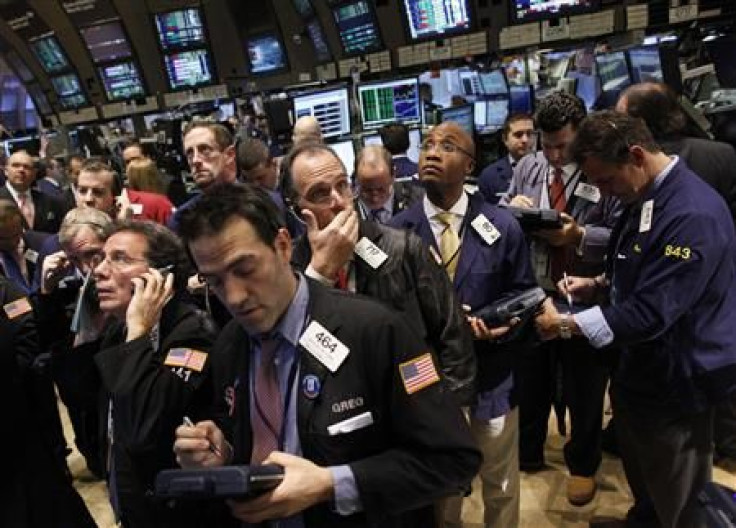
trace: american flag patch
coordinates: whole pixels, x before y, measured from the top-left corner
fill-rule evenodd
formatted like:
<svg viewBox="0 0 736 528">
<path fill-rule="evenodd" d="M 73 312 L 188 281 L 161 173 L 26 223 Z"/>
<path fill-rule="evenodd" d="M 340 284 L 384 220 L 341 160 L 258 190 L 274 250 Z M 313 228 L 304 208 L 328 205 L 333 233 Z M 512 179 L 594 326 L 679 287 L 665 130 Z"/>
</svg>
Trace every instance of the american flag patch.
<svg viewBox="0 0 736 528">
<path fill-rule="evenodd" d="M 416 358 L 399 365 L 400 372 L 407 394 L 412 394 L 422 389 L 439 381 L 439 377 L 436 370 L 432 357 L 430 353 L 426 353 Z"/>
<path fill-rule="evenodd" d="M 12 302 L 4 305 L 3 309 L 10 320 L 14 319 L 31 311 L 32 311 L 32 307 L 27 297 L 23 297 Z"/>
<path fill-rule="evenodd" d="M 186 367 L 192 370 L 199 372 L 203 370 L 207 357 L 206 353 L 200 351 L 192 350 L 186 365 Z"/>
<path fill-rule="evenodd" d="M 187 348 L 173 348 L 168 353 L 164 361 L 164 366 L 181 367 L 201 372 L 207 359 L 207 353 Z"/>
</svg>

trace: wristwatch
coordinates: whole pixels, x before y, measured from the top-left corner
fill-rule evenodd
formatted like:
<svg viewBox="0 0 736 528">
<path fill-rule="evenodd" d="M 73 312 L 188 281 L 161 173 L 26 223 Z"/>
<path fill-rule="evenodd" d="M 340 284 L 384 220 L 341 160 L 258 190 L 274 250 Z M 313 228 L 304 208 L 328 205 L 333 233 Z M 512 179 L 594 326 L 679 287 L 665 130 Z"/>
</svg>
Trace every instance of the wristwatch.
<svg viewBox="0 0 736 528">
<path fill-rule="evenodd" d="M 565 339 L 569 339 L 572 337 L 572 333 L 569 318 L 569 314 L 565 313 L 560 314 L 559 328 L 559 332 L 560 338 Z"/>
</svg>

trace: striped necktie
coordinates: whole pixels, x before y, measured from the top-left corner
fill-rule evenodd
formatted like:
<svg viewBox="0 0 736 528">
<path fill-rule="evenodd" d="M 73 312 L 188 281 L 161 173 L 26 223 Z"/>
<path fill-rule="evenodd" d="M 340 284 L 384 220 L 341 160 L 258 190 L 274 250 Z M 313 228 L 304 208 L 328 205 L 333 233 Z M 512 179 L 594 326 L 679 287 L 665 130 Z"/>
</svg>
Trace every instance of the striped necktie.
<svg viewBox="0 0 736 528">
<path fill-rule="evenodd" d="M 253 389 L 254 403 L 254 411 L 251 421 L 253 436 L 253 445 L 251 457 L 251 464 L 260 464 L 267 458 L 270 453 L 280 448 L 279 443 L 284 418 L 282 396 L 280 391 L 275 361 L 280 339 L 278 336 L 264 336 L 260 342 L 260 363 L 256 371 Z"/>
<path fill-rule="evenodd" d="M 460 241 L 458 235 L 452 227 L 453 213 L 447 212 L 435 214 L 435 218 L 445 226 L 440 236 L 440 253 L 443 265 L 451 280 L 454 280 L 454 278 L 459 258 Z"/>
</svg>

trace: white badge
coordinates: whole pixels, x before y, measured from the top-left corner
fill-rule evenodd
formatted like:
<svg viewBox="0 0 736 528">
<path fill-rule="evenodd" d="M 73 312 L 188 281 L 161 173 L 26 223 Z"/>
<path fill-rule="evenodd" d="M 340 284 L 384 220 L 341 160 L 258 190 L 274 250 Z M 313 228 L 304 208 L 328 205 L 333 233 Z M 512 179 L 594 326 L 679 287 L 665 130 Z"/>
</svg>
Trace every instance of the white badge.
<svg viewBox="0 0 736 528">
<path fill-rule="evenodd" d="M 143 204 L 138 203 L 134 203 L 129 205 L 130 211 L 131 209 L 132 214 L 137 215 L 141 215 L 143 212 Z"/>
<path fill-rule="evenodd" d="M 334 436 L 351 432 L 367 427 L 373 424 L 372 412 L 368 411 L 361 414 L 332 425 L 328 426 L 328 433 L 330 436 Z"/>
<path fill-rule="evenodd" d="M 366 237 L 362 237 L 355 245 L 354 252 L 374 269 L 377 269 L 388 257 L 388 255 Z"/>
<path fill-rule="evenodd" d="M 639 228 L 639 233 L 643 233 L 648 232 L 651 228 L 653 213 L 653 200 L 648 200 L 642 205 Z"/>
<path fill-rule="evenodd" d="M 489 246 L 494 244 L 501 236 L 501 234 L 493 224 L 481 213 L 470 223 L 473 227 Z"/>
<path fill-rule="evenodd" d="M 321 325 L 317 321 L 312 321 L 301 337 L 299 343 L 327 368 L 332 372 L 336 372 L 349 353 L 349 349 L 339 340 Z"/>
<path fill-rule="evenodd" d="M 26 249 L 26 250 L 24 254 L 24 258 L 28 261 L 34 264 L 36 264 L 38 259 L 39 253 L 36 251 L 32 249 Z"/>
<path fill-rule="evenodd" d="M 589 201 L 593 203 L 597 203 L 600 201 L 601 195 L 599 188 L 593 185 L 581 182 L 576 188 L 574 194 L 577 196 Z"/>
</svg>

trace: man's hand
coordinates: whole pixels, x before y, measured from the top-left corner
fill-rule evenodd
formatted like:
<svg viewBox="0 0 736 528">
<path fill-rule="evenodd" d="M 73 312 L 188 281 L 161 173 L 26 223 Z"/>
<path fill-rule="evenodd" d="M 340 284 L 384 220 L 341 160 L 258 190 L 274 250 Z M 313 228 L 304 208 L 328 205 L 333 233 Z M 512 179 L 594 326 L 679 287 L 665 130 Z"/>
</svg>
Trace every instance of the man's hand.
<svg viewBox="0 0 736 528">
<path fill-rule="evenodd" d="M 173 449 L 176 454 L 177 461 L 181 467 L 187 469 L 222 466 L 227 464 L 231 457 L 230 446 L 225 440 L 223 432 L 210 420 L 199 422 L 193 427 L 182 425 L 175 430 L 176 437 Z"/>
<path fill-rule="evenodd" d="M 597 292 L 597 285 L 594 278 L 584 277 L 569 276 L 565 279 L 561 279 L 557 284 L 558 291 L 563 296 L 570 294 L 574 302 L 583 303 L 592 303 Z"/>
<path fill-rule="evenodd" d="M 466 315 L 466 318 L 472 330 L 474 338 L 478 340 L 487 340 L 492 341 L 506 335 L 515 326 L 520 322 L 520 318 L 514 318 L 509 321 L 509 324 L 496 327 L 488 327 L 482 319 L 474 316 Z M 471 308 L 467 305 L 463 305 L 462 307 L 465 312 L 469 312 Z"/>
<path fill-rule="evenodd" d="M 524 195 L 516 195 L 510 200 L 509 205 L 514 207 L 527 208 L 534 208 L 533 202 L 531 198 Z"/>
<path fill-rule="evenodd" d="M 560 321 L 560 315 L 555 306 L 551 298 L 547 298 L 542 305 L 542 312 L 535 317 L 535 325 L 537 332 L 542 340 L 549 340 L 557 338 L 559 335 Z"/>
<path fill-rule="evenodd" d="M 338 272 L 351 258 L 358 239 L 359 220 L 357 212 L 353 209 L 340 211 L 328 225 L 320 230 L 315 216 L 311 211 L 304 209 L 302 214 L 306 222 L 308 239 L 312 250 L 311 267 L 321 275 L 329 279 L 335 278 Z"/>
<path fill-rule="evenodd" d="M 557 229 L 541 230 L 535 231 L 534 235 L 544 239 L 550 245 L 555 247 L 570 246 L 578 246 L 583 238 L 585 231 L 582 227 L 578 225 L 574 218 L 566 213 L 563 212 L 559 214 L 563 223 L 562 227 Z"/>
<path fill-rule="evenodd" d="M 173 295 L 173 285 L 174 275 L 170 273 L 165 279 L 157 269 L 149 268 L 148 272 L 139 277 L 131 279 L 134 289 L 132 297 L 127 308 L 126 317 L 127 334 L 126 341 L 131 341 L 149 333 L 160 319 L 163 308 Z"/>
<path fill-rule="evenodd" d="M 284 469 L 284 479 L 278 487 L 262 496 L 246 501 L 228 500 L 232 515 L 243 522 L 256 524 L 266 520 L 279 519 L 294 515 L 318 503 L 331 500 L 334 494 L 334 483 L 329 469 L 318 466 L 306 459 L 281 452 L 276 451 L 271 453 L 263 463 L 281 465 Z"/>
<path fill-rule="evenodd" d="M 43 261 L 41 276 L 42 276 L 41 293 L 48 294 L 57 288 L 61 279 L 73 268 L 64 251 L 60 251 L 49 255 Z"/>
</svg>

